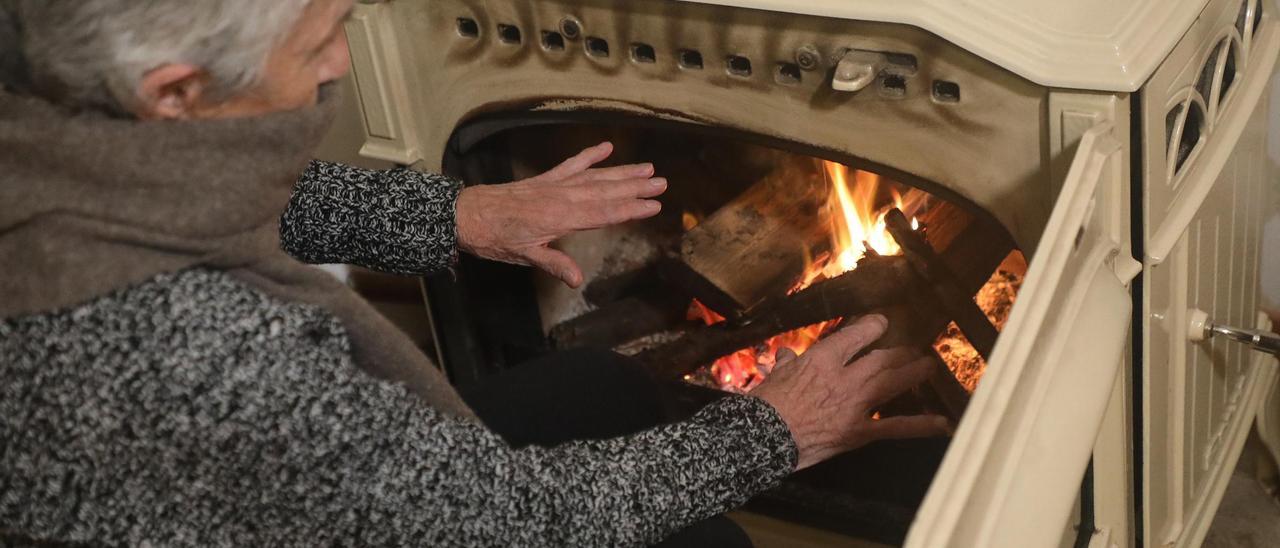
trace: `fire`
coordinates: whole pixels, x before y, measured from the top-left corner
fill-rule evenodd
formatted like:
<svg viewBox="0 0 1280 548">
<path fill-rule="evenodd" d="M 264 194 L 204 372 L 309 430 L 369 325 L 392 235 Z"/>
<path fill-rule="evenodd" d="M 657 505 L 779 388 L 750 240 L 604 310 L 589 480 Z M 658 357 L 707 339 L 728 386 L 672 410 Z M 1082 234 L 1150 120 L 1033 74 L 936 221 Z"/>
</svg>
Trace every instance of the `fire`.
<svg viewBox="0 0 1280 548">
<path fill-rule="evenodd" d="M 807 265 L 803 274 L 789 292 L 794 293 L 820 280 L 830 278 L 855 269 L 858 263 L 869 251 L 881 255 L 899 255 L 900 248 L 886 229 L 885 216 L 890 209 L 897 208 L 912 218 L 913 229 L 920 226 L 913 215 L 929 201 L 926 193 L 913 189 L 904 194 L 891 184 L 883 184 L 878 175 L 832 162 L 823 162 L 823 170 L 830 187 L 828 205 L 831 209 L 831 251 L 819 254 Z M 722 389 L 737 392 L 748 392 L 767 376 L 776 364 L 776 352 L 785 347 L 800 355 L 842 320 L 838 318 L 778 335 L 754 347 L 743 349 L 717 360 L 710 368 L 711 380 Z M 702 321 L 709 325 L 724 321 L 722 317 L 695 300 L 689 308 L 689 318 Z"/>
<path fill-rule="evenodd" d="M 881 255 L 895 255 L 900 253 L 900 247 L 887 231 L 885 217 L 889 210 L 896 207 L 908 215 L 927 200 L 927 194 L 912 189 L 910 205 L 896 189 L 889 189 L 892 204 L 877 208 L 881 191 L 880 175 L 860 170 L 853 170 L 854 184 L 851 188 L 848 182 L 849 168 L 833 162 L 824 162 L 825 173 L 831 185 L 833 198 L 838 207 L 838 215 L 833 215 L 832 249 L 836 250 L 836 259 L 827 263 L 821 270 L 828 278 L 853 270 L 869 249 Z M 918 229 L 918 221 L 912 216 L 912 227 Z"/>
</svg>

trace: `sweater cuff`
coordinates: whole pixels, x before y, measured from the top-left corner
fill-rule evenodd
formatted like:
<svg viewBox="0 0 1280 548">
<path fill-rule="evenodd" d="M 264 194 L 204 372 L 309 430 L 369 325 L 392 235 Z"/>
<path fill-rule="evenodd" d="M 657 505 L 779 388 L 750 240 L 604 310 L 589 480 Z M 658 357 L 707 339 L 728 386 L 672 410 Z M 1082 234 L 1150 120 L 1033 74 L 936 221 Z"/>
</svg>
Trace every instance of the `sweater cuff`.
<svg viewBox="0 0 1280 548">
<path fill-rule="evenodd" d="M 762 399 L 750 396 L 730 395 L 709 406 L 695 416 L 694 420 L 731 432 L 743 433 L 752 447 L 750 451 L 757 460 L 760 484 L 759 489 L 770 487 L 795 471 L 798 461 L 798 448 L 788 426 L 774 407 Z"/>
</svg>

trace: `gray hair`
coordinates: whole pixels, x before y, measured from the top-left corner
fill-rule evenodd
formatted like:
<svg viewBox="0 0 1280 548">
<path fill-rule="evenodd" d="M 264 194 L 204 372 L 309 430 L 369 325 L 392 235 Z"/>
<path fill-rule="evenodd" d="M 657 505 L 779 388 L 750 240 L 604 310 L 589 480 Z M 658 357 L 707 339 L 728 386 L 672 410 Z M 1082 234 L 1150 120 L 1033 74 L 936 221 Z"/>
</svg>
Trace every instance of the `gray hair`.
<svg viewBox="0 0 1280 548">
<path fill-rule="evenodd" d="M 26 81 L 36 93 L 63 104 L 125 112 L 136 103 L 141 80 L 149 71 L 169 63 L 183 63 L 199 66 L 210 75 L 209 98 L 216 101 L 229 98 L 259 82 L 270 51 L 285 38 L 311 0 L 0 0 L 0 77 L 15 87 Z M 6 25 L 17 38 L 18 52 L 7 54 Z M 11 21 L 5 25 L 5 11 Z"/>
</svg>

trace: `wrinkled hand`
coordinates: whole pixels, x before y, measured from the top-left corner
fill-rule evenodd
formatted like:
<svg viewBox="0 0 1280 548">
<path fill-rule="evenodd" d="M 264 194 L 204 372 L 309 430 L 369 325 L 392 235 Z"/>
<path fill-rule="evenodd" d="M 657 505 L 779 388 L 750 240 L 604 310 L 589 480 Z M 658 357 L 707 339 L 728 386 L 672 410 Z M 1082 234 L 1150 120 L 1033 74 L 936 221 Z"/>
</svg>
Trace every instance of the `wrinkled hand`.
<svg viewBox="0 0 1280 548">
<path fill-rule="evenodd" d="M 787 424 L 799 450 L 798 469 L 802 469 L 841 453 L 880 439 L 896 439 L 945 435 L 950 428 L 945 417 L 933 415 L 904 416 L 872 419 L 874 410 L 897 395 L 926 380 L 932 370 L 932 357 L 920 357 L 916 351 L 903 348 L 872 351 L 847 366 L 849 359 L 880 337 L 887 327 L 887 319 L 878 315 L 868 315 L 820 341 L 799 357 L 787 349 L 779 351 L 777 367 L 751 394 L 771 404 Z"/>
<path fill-rule="evenodd" d="M 650 199 L 663 193 L 668 185 L 664 178 L 652 178 L 654 170 L 650 163 L 596 169 L 591 167 L 608 158 L 614 147 L 606 142 L 585 150 L 551 170 L 535 177 L 503 185 L 477 185 L 464 189 L 458 199 L 456 217 L 459 246 L 462 250 L 482 258 L 515 264 L 538 267 L 575 288 L 582 284 L 583 274 L 575 261 L 564 253 L 548 246 L 552 241 L 574 232 L 603 227 L 653 216 L 661 210 L 660 202 Z"/>
</svg>

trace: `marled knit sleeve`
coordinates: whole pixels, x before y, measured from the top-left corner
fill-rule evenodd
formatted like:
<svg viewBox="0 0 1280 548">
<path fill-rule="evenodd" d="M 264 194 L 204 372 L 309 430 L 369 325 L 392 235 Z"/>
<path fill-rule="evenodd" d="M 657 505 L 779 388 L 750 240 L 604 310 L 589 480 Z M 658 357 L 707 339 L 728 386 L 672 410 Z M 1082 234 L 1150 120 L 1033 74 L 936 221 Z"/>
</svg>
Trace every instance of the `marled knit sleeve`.
<svg viewBox="0 0 1280 548">
<path fill-rule="evenodd" d="M 625 437 L 516 449 L 478 422 L 440 414 L 401 385 L 372 378 L 354 365 L 342 324 L 318 307 L 281 302 L 219 273 L 195 270 L 173 275 L 66 313 L 0 324 L 0 517 L 0 546 L 6 526 L 35 538 L 127 546 L 628 546 L 651 543 L 694 522 L 723 512 L 774 485 L 794 469 L 798 453 L 787 427 L 771 406 L 754 397 L 730 396 L 707 407 L 691 419 Z"/>
<path fill-rule="evenodd" d="M 341 164 L 313 161 L 297 182 L 288 207 L 281 219 L 280 233 L 284 250 L 301 261 L 315 264 L 345 263 L 398 274 L 425 274 L 448 267 L 456 259 L 455 205 L 462 183 L 449 177 L 407 169 L 369 170 Z"/>
<path fill-rule="evenodd" d="M 219 416 L 218 425 L 198 430 L 215 434 L 184 439 L 185 450 L 171 456 L 192 467 L 171 479 L 155 472 L 133 477 L 164 482 L 154 487 L 194 503 L 172 509 L 191 513 L 178 523 L 159 525 L 187 527 L 206 518 L 227 520 L 216 530 L 199 530 L 200 544 L 283 545 L 306 539 L 310 545 L 421 546 L 639 546 L 653 543 L 683 527 L 743 504 L 750 496 L 773 486 L 794 469 L 797 453 L 787 428 L 772 407 L 757 398 L 734 396 L 711 405 L 687 421 L 620 438 L 577 442 L 555 447 L 510 448 L 500 437 L 473 421 L 443 417 L 402 390 L 364 376 L 341 376 L 306 384 L 261 382 L 255 394 L 240 388 L 232 401 L 205 395 L 220 407 L 199 411 L 196 416 Z"/>
<path fill-rule="evenodd" d="M 732 397 L 711 405 L 689 420 L 622 438 L 577 442 L 551 448 L 533 446 L 514 451 L 498 436 L 475 422 L 443 417 L 399 389 L 360 376 L 295 394 L 296 386 L 256 399 L 274 412 L 250 413 L 228 424 L 238 426 L 233 447 L 207 446 L 220 466 L 209 479 L 213 486 L 245 486 L 262 501 L 236 516 L 259 531 L 282 527 L 289 537 L 316 539 L 339 545 L 504 546 L 635 546 L 653 543 L 690 524 L 739 506 L 754 494 L 773 486 L 795 468 L 796 451 L 786 426 L 770 406 L 757 398 Z M 249 497 L 233 491 L 224 494 L 228 508 Z M 254 463 L 243 457 L 256 453 Z"/>
</svg>

